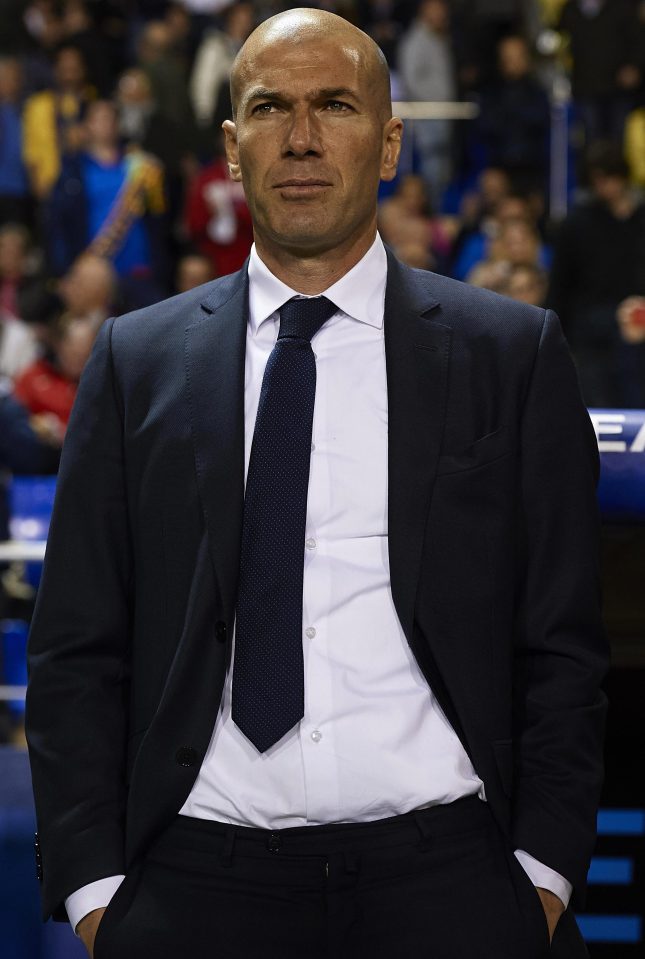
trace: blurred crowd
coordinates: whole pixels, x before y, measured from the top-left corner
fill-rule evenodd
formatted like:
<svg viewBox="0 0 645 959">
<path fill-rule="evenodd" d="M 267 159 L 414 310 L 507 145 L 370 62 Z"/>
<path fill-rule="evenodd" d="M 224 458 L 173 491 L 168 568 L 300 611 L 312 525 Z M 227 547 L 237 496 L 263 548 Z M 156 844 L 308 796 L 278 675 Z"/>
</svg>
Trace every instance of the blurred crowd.
<svg viewBox="0 0 645 959">
<path fill-rule="evenodd" d="M 0 470 L 54 472 L 79 378 L 98 327 L 108 315 L 136 309 L 240 268 L 252 243 L 251 221 L 241 187 L 228 179 L 220 127 L 231 110 L 227 77 L 237 51 L 258 21 L 296 4 L 211 0 L 0 0 Z M 438 271 L 529 303 L 556 308 L 572 348 L 588 406 L 645 407 L 645 209 L 639 195 L 645 183 L 645 4 L 640 0 L 324 0 L 319 4 L 355 22 L 380 44 L 391 67 L 394 100 L 475 104 L 473 119 L 438 118 L 409 121 L 400 174 L 380 199 L 380 228 L 385 241 L 411 266 Z M 556 116 L 565 123 L 566 215 L 553 216 L 554 166 L 563 162 L 553 131 Z M 0 515 L 0 540 L 7 534 Z"/>
</svg>

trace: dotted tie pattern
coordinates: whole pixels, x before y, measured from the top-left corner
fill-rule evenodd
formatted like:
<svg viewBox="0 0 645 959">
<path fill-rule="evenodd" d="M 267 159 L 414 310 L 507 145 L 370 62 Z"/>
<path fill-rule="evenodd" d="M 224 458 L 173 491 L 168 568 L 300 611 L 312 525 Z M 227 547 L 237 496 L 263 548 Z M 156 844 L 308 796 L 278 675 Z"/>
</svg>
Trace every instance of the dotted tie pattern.
<svg viewBox="0 0 645 959">
<path fill-rule="evenodd" d="M 280 740 L 304 716 L 304 674 L 302 640 L 302 604 L 306 515 L 317 368 L 310 340 L 336 310 L 336 306 L 324 297 L 291 299 L 281 308 L 279 337 L 269 357 L 263 379 L 247 477 L 244 506 L 232 692 L 232 720 L 261 753 Z"/>
</svg>

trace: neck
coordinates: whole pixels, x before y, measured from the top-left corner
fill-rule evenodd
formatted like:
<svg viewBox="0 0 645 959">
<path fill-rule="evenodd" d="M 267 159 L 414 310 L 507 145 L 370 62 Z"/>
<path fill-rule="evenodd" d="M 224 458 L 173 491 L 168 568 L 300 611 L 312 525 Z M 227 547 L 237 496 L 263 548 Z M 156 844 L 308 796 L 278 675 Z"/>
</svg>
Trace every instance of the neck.
<svg viewBox="0 0 645 959">
<path fill-rule="evenodd" d="M 322 293 L 339 280 L 355 266 L 369 250 L 376 236 L 376 222 L 375 217 L 368 228 L 359 239 L 354 238 L 331 249 L 305 257 L 301 251 L 278 247 L 268 242 L 256 232 L 255 237 L 256 249 L 263 262 L 276 277 L 296 292 L 307 295 L 317 295 Z"/>
</svg>

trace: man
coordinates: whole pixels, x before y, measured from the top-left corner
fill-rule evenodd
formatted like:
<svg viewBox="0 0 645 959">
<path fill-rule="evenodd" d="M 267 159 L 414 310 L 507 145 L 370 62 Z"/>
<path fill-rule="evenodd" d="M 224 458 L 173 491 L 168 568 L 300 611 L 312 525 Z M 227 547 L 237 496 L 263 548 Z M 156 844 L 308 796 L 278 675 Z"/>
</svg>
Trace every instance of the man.
<svg viewBox="0 0 645 959">
<path fill-rule="evenodd" d="M 551 951 L 568 959 L 587 954 L 566 901 L 582 902 L 599 788 L 605 652 L 596 585 L 595 441 L 554 315 L 404 267 L 387 255 L 376 233 L 376 188 L 395 174 L 403 124 L 391 116 L 387 69 L 374 43 L 336 15 L 297 9 L 267 20 L 246 42 L 232 73 L 233 120 L 224 123 L 231 176 L 243 182 L 256 230 L 249 268 L 138 314 L 105 323 L 82 384 L 63 460 L 47 560 L 31 638 L 28 728 L 39 820 L 37 851 L 46 915 L 69 916 L 94 957 L 389 957 L 532 959 Z"/>
<path fill-rule="evenodd" d="M 399 69 L 408 99 L 421 101 L 454 101 L 457 97 L 456 69 L 450 23 L 450 9 L 446 0 L 422 0 L 418 7 L 416 18 L 401 39 L 398 54 Z M 413 129 L 415 143 L 421 158 L 421 171 L 434 208 L 439 208 L 444 191 L 452 177 L 452 121 L 438 118 L 431 120 L 416 120 Z"/>
<path fill-rule="evenodd" d="M 573 208 L 560 226 L 555 240 L 553 261 L 546 304 L 558 312 L 576 363 L 583 396 L 589 407 L 639 406 L 643 371 L 630 344 L 621 337 L 617 314 L 621 301 L 642 289 L 645 257 L 645 205 L 630 185 L 628 167 L 620 149 L 612 144 L 596 143 L 586 156 L 590 194 L 586 201 Z"/>
</svg>

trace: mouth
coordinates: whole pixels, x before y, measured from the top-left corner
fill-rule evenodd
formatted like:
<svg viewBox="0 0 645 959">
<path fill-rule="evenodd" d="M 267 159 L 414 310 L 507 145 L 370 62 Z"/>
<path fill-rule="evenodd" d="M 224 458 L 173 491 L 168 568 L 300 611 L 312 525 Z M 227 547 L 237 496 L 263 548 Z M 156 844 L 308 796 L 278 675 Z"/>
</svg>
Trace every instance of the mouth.
<svg viewBox="0 0 645 959">
<path fill-rule="evenodd" d="M 331 183 L 317 178 L 290 178 L 275 184 L 274 189 L 280 191 L 281 195 L 286 198 L 294 198 L 310 196 L 314 196 L 331 187 Z"/>
</svg>

